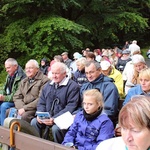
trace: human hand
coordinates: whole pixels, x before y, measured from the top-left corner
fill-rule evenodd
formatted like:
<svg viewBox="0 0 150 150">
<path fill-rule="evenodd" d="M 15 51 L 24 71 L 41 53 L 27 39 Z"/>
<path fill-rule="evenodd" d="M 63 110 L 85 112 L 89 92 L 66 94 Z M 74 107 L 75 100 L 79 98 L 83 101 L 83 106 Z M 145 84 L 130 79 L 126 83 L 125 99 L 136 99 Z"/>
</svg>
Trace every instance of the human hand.
<svg viewBox="0 0 150 150">
<path fill-rule="evenodd" d="M 115 135 L 116 137 L 121 136 L 121 128 L 118 124 L 117 127 L 115 129 Z"/>
<path fill-rule="evenodd" d="M 73 143 L 71 142 L 67 142 L 69 143 L 65 143 L 64 146 L 71 148 L 72 148 L 76 149 Z"/>
<path fill-rule="evenodd" d="M 4 95 L 0 94 L 0 101 L 4 101 L 5 97 Z"/>
<path fill-rule="evenodd" d="M 54 118 L 49 118 L 51 119 L 45 119 L 41 120 L 42 123 L 46 125 L 50 126 L 54 124 Z"/>
<path fill-rule="evenodd" d="M 24 112 L 25 112 L 24 108 L 22 108 L 18 110 L 18 113 L 21 117 Z"/>
<path fill-rule="evenodd" d="M 37 119 L 38 123 L 42 124 L 43 122 L 37 115 Z"/>
</svg>

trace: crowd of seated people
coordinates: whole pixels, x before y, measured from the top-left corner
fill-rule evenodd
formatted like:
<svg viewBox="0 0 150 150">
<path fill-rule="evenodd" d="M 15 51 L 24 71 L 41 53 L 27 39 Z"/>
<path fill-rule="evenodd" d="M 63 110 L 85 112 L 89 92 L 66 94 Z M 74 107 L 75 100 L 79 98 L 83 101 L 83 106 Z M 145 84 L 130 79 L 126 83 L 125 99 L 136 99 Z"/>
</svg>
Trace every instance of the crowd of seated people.
<svg viewBox="0 0 150 150">
<path fill-rule="evenodd" d="M 49 140 L 49 130 L 52 130 L 53 141 L 63 145 L 71 144 L 71 147 L 81 150 L 94 149 L 99 149 L 105 145 L 106 139 L 113 138 L 116 136 L 114 131 L 119 131 L 120 136 L 123 136 L 124 141 L 121 140 L 126 149 L 130 150 L 130 147 L 124 138 L 125 133 L 124 128 L 130 129 L 130 126 L 126 126 L 126 120 L 120 120 L 126 118 L 123 113 L 127 111 L 128 103 L 135 103 L 137 101 L 129 102 L 135 95 L 144 95 L 149 97 L 150 88 L 150 70 L 147 66 L 144 58 L 141 54 L 140 48 L 135 41 L 133 43 L 121 49 L 117 47 L 104 49 L 94 49 L 93 51 L 88 48 L 82 50 L 82 54 L 79 52 L 74 52 L 72 60 L 68 52 L 64 52 L 59 55 L 55 55 L 53 59 L 48 66 L 46 58 L 41 59 L 40 66 L 36 60 L 32 59 L 27 62 L 24 70 L 20 67 L 15 59 L 9 58 L 5 63 L 6 72 L 8 73 L 4 87 L 0 94 L 0 124 L 3 125 L 4 119 L 8 116 L 6 112 L 14 106 L 17 110 L 18 114 L 22 120 L 26 121 L 31 124 L 31 126 L 35 127 L 41 138 Z M 73 115 L 74 120 L 71 126 L 66 129 L 61 129 L 55 122 L 55 118 L 69 111 Z M 36 115 L 36 111 L 49 113 L 50 117 L 43 120 Z M 119 101 L 121 99 L 125 99 L 121 110 L 122 114 L 119 115 L 120 110 Z M 116 124 L 118 127 L 118 115 L 119 117 L 119 130 L 115 130 Z M 134 127 L 135 120 L 129 120 Z M 144 143 L 147 147 L 145 148 L 149 148 L 149 143 Z M 144 150 L 148 149 L 140 149 Z"/>
</svg>

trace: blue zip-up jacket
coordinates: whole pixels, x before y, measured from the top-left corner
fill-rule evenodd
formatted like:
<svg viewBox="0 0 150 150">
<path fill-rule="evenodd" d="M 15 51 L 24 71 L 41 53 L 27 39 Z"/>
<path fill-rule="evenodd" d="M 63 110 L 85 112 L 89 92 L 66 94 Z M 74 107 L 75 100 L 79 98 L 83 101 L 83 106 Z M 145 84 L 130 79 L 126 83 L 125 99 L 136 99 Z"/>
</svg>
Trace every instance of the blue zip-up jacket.
<svg viewBox="0 0 150 150">
<path fill-rule="evenodd" d="M 87 121 L 84 116 L 83 113 L 83 111 L 80 111 L 76 116 L 74 122 L 69 129 L 65 136 L 64 140 L 62 144 L 64 145 L 66 143 L 70 142 L 74 144 L 78 149 L 79 150 L 95 150 L 96 148 L 99 144 L 101 142 L 104 140 L 111 138 L 114 136 L 114 129 L 113 124 L 106 114 L 102 113 L 92 121 Z"/>
<path fill-rule="evenodd" d="M 104 105 L 104 110 L 107 115 L 112 119 L 115 117 L 117 117 L 118 113 L 118 104 L 119 96 L 118 91 L 114 83 L 113 84 L 113 79 L 112 79 L 108 77 L 103 75 L 103 74 L 99 74 L 101 75 L 95 80 L 94 81 L 83 84 L 80 91 L 81 97 L 82 97 L 84 91 L 90 89 L 100 89 L 98 90 L 102 93 L 103 97 Z"/>
<path fill-rule="evenodd" d="M 145 94 L 142 89 L 140 84 L 137 85 L 129 90 L 127 95 L 126 96 L 126 97 L 123 103 L 123 106 L 130 101 L 133 96 L 138 95 L 145 95 Z"/>
</svg>

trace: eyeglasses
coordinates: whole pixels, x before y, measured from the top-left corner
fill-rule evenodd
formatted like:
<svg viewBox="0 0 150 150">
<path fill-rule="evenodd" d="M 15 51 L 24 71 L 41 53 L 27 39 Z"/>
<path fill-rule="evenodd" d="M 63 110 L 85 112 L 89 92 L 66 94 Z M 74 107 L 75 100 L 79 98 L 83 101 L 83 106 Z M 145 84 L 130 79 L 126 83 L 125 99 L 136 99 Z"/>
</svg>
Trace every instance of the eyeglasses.
<svg viewBox="0 0 150 150">
<path fill-rule="evenodd" d="M 93 71 L 85 72 L 86 75 L 90 75 L 94 74 L 97 70 Z"/>
</svg>

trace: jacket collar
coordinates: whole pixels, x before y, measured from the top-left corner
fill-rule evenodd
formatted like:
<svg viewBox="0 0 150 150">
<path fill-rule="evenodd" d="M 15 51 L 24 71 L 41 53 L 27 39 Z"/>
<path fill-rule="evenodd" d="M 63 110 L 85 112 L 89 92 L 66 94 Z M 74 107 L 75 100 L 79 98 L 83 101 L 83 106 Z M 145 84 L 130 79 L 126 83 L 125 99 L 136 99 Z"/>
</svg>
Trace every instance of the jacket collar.
<svg viewBox="0 0 150 150">
<path fill-rule="evenodd" d="M 69 79 L 70 78 L 66 77 L 59 83 L 59 86 L 63 85 L 67 85 L 69 81 Z M 52 80 L 50 83 L 50 85 L 53 85 L 55 82 Z"/>
</svg>

